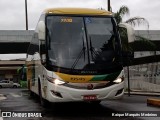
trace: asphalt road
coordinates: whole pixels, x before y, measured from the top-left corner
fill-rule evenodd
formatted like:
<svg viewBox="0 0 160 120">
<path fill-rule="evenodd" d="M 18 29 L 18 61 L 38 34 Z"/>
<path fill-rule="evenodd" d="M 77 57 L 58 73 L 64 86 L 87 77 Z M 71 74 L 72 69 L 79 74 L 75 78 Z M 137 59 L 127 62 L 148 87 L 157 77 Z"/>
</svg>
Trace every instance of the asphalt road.
<svg viewBox="0 0 160 120">
<path fill-rule="evenodd" d="M 123 99 L 119 100 L 112 100 L 104 101 L 99 105 L 95 105 L 87 103 L 66 103 L 52 104 L 47 108 L 45 108 L 41 107 L 37 98 L 30 98 L 27 90 L 23 89 L 15 89 L 7 88 L 3 89 L 0 89 L 0 111 L 5 112 L 20 113 L 18 114 L 11 115 L 13 116 L 9 118 L 0 118 L 0 120 L 159 120 L 160 118 L 160 108 L 153 107 L 151 106 L 147 106 L 146 101 L 149 96 L 145 96 L 131 95 L 129 98 L 126 94 Z M 37 113 L 37 117 L 28 117 L 28 114 L 33 113 Z M 150 117 L 146 117 L 138 116 L 144 114 L 142 113 L 145 113 L 145 115 L 152 113 Z M 16 115 L 20 115 L 20 117 L 16 117 Z M 151 96 L 149 97 L 153 98 L 155 97 Z M 153 116 L 158 115 L 158 117 Z M 130 115 L 131 117 L 127 117 Z"/>
</svg>

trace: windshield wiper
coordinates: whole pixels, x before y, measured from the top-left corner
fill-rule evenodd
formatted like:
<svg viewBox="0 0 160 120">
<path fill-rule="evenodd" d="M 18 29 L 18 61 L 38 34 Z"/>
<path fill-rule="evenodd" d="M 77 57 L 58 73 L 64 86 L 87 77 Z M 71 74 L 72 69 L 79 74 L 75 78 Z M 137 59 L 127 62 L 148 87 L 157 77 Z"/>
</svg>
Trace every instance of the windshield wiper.
<svg viewBox="0 0 160 120">
<path fill-rule="evenodd" d="M 78 55 L 78 56 L 74 62 L 71 68 L 72 69 L 74 69 L 76 66 L 82 55 L 84 54 L 84 62 L 85 60 L 85 52 L 86 48 L 84 44 L 84 38 L 82 36 L 83 43 L 83 47 L 79 54 Z"/>
<path fill-rule="evenodd" d="M 95 51 L 95 49 L 92 45 L 91 37 L 89 37 L 90 43 L 90 48 L 92 60 L 95 60 L 97 56 L 98 57 L 101 59 L 101 57 L 97 51 Z"/>
</svg>

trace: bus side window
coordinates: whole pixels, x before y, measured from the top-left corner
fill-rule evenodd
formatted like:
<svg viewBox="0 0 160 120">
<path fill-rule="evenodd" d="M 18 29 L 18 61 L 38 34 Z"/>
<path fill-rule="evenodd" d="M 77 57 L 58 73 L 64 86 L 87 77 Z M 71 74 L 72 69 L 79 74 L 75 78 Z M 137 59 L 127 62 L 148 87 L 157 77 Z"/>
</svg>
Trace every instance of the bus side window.
<svg viewBox="0 0 160 120">
<path fill-rule="evenodd" d="M 46 63 L 46 54 L 45 41 L 40 41 L 40 51 L 41 63 L 44 64 Z"/>
</svg>

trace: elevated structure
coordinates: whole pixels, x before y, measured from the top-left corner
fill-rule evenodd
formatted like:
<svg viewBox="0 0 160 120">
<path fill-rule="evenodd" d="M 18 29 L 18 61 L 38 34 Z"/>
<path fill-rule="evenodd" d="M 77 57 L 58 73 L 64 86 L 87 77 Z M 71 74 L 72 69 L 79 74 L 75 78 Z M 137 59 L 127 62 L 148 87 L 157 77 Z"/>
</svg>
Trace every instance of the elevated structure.
<svg viewBox="0 0 160 120">
<path fill-rule="evenodd" d="M 159 51 L 160 51 L 160 46 L 159 48 L 160 42 L 160 31 L 158 30 L 152 30 L 148 31 L 144 30 L 137 30 L 136 32 L 135 30 L 135 35 L 141 36 L 150 40 L 156 45 L 154 49 L 148 46 L 147 46 L 141 42 L 137 40 L 136 39 L 133 45 L 134 52 L 135 51 L 156 51 L 154 50 Z"/>
<path fill-rule="evenodd" d="M 136 35 L 140 35 L 141 36 L 152 40 L 153 41 L 160 41 L 160 30 L 136 30 L 135 33 Z"/>
<path fill-rule="evenodd" d="M 29 31 L 23 30 L 0 30 L 0 54 L 15 53 L 26 53 L 28 47 L 33 35 L 34 31 L 32 30 L 27 30 Z M 136 33 L 134 34 L 142 36 L 149 39 L 156 44 L 157 47 L 156 48 L 157 51 L 160 51 L 160 30 L 149 30 L 151 31 L 143 30 L 138 30 L 134 32 Z M 134 47 L 134 51 L 150 51 L 152 50 L 148 50 L 148 48 L 140 46 L 136 44 Z M 135 42 L 139 42 L 137 41 L 135 40 Z"/>
<path fill-rule="evenodd" d="M 34 32 L 33 30 L 27 30 L 29 31 L 23 30 L 0 30 L 0 54 L 5 54 L 12 53 L 16 54 L 17 53 L 26 53 Z M 135 35 L 139 35 L 149 39 L 156 45 L 155 49 L 149 48 L 142 43 L 138 43 L 140 42 L 136 40 L 135 41 L 133 45 L 134 52 L 135 54 L 135 58 L 132 64 L 134 65 L 148 63 L 160 61 L 160 30 L 149 30 L 151 31 L 143 30 L 138 30 L 134 32 L 137 34 Z"/>
<path fill-rule="evenodd" d="M 148 31 L 144 30 L 139 30 L 135 31 L 135 33 L 136 35 L 144 37 L 150 40 L 152 41 L 150 42 L 153 42 L 155 46 L 153 47 L 144 43 L 141 41 L 135 40 L 133 44 L 132 45 L 134 52 L 134 57 L 135 57 L 132 63 L 130 64 L 135 65 L 136 65 L 148 63 L 151 63 L 160 61 L 160 46 L 159 48 L 160 44 L 160 30 L 152 30 Z"/>
<path fill-rule="evenodd" d="M 26 53 L 27 51 L 27 49 L 31 40 L 33 35 L 33 31 L 32 30 L 28 31 L 22 30 L 0 30 L 0 54 L 16 53 Z"/>
<path fill-rule="evenodd" d="M 26 53 L 34 32 L 33 30 L 27 30 L 29 31 L 21 30 L 0 30 L 0 54 L 17 53 Z M 135 35 L 139 35 L 149 39 L 156 45 L 156 49 L 149 49 L 145 46 L 142 44 L 144 43 L 140 44 L 135 40 L 134 50 L 135 56 L 135 58 L 133 62 L 132 61 L 132 65 L 136 65 L 140 64 L 151 63 L 160 61 L 160 30 L 153 30 L 149 31 L 141 30 L 137 30 Z M 11 61 L 0 61 L 0 80 L 5 79 L 13 79 L 14 81 L 18 81 L 19 77 L 17 70 L 22 67 L 23 64 L 25 64 L 24 60 L 13 60 Z"/>
</svg>

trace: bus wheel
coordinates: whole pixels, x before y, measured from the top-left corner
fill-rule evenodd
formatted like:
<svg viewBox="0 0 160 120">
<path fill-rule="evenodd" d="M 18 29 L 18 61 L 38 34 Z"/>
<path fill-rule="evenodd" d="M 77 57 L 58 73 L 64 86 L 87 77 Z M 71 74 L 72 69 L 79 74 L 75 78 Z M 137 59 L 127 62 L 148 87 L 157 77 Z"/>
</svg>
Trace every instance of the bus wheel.
<svg viewBox="0 0 160 120">
<path fill-rule="evenodd" d="M 99 100 L 97 101 L 91 101 L 90 103 L 92 104 L 99 105 L 101 101 Z"/>
<path fill-rule="evenodd" d="M 46 108 L 49 106 L 49 102 L 47 100 L 43 99 L 42 95 L 41 88 L 40 80 L 38 80 L 38 87 L 39 99 L 40 105 Z"/>
<path fill-rule="evenodd" d="M 31 98 L 34 97 L 35 97 L 35 93 L 30 90 L 29 89 L 29 94 Z"/>
</svg>

